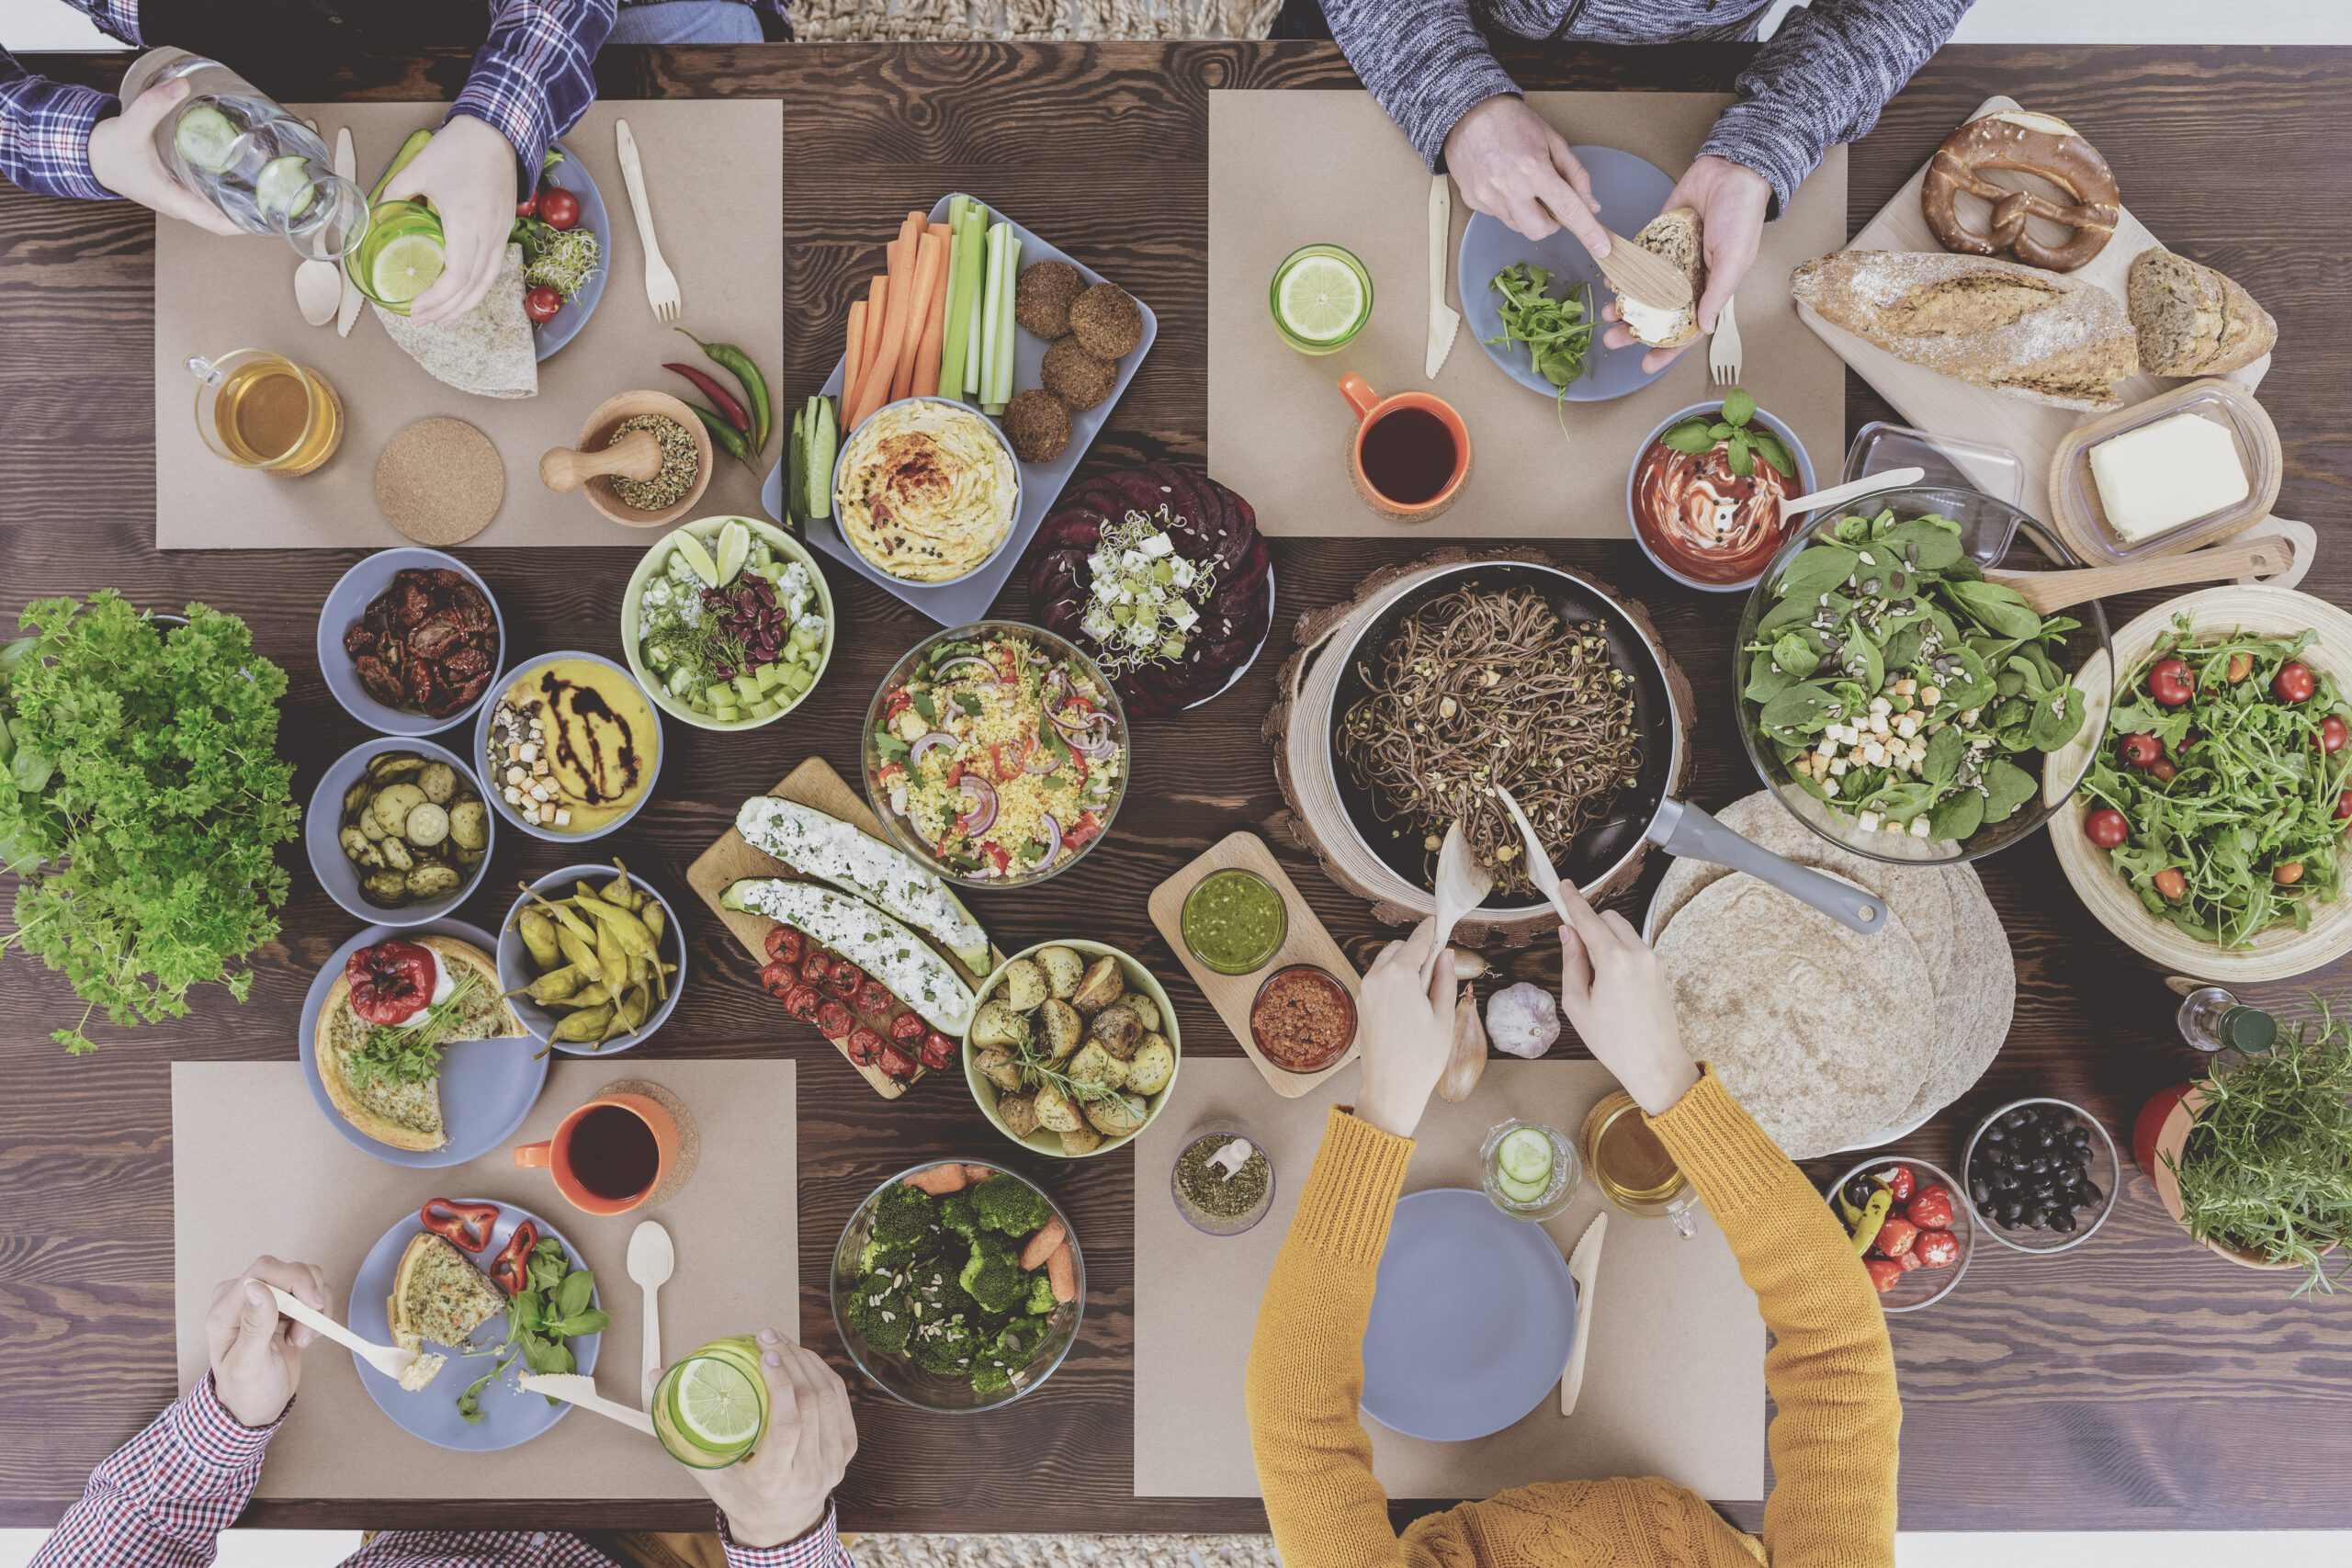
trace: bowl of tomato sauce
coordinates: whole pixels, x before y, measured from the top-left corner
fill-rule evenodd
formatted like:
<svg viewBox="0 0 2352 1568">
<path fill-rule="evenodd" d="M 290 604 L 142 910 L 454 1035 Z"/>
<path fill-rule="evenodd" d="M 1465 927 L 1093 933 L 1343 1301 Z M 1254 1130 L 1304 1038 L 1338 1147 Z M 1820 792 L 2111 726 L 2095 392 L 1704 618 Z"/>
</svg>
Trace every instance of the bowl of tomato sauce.
<svg viewBox="0 0 2352 1568">
<path fill-rule="evenodd" d="M 1795 522 L 1781 503 L 1815 490 L 1814 468 L 1801 442 L 1785 423 L 1752 403 L 1737 389 L 1724 401 L 1692 404 L 1662 420 L 1638 448 L 1627 476 L 1627 508 L 1635 538 L 1653 564 L 1673 580 L 1701 591 L 1728 592 L 1747 589 L 1758 581 Z"/>
</svg>

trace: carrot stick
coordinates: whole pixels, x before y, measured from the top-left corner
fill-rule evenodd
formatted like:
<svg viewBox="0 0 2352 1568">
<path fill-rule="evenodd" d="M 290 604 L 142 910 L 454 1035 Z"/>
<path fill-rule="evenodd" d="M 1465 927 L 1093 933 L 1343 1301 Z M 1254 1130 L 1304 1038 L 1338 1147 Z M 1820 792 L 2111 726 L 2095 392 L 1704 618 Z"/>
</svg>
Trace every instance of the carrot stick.
<svg viewBox="0 0 2352 1568">
<path fill-rule="evenodd" d="M 935 308 L 937 287 L 944 273 L 941 264 L 944 247 L 926 228 L 920 233 L 914 279 L 912 309 L 890 382 L 890 396 L 893 400 L 912 394 L 915 368 L 927 315 Z"/>
<path fill-rule="evenodd" d="M 951 1163 L 938 1166 L 904 1177 L 902 1184 L 935 1196 L 944 1196 L 962 1190 L 967 1184 L 964 1168 L 960 1164 Z"/>
<path fill-rule="evenodd" d="M 1020 1255 L 1020 1266 L 1024 1272 L 1037 1269 L 1063 1246 L 1067 1236 L 1067 1228 L 1059 1217 L 1049 1217 L 1046 1223 L 1028 1239 Z"/>
<path fill-rule="evenodd" d="M 852 429 L 888 400 L 893 376 L 908 334 L 913 308 L 914 281 L 910 274 L 885 279 L 887 305 L 884 324 L 872 354 L 863 367 L 851 423 Z"/>
<path fill-rule="evenodd" d="M 854 385 L 858 378 L 865 340 L 866 302 L 861 299 L 853 301 L 849 310 L 846 335 L 846 347 L 843 367 L 843 386 L 845 389 Z"/>
<path fill-rule="evenodd" d="M 930 301 L 922 312 L 922 333 L 915 351 L 911 389 L 915 395 L 936 396 L 940 389 L 944 320 L 944 305 L 947 293 L 948 265 L 944 260 L 937 269 L 939 275 Z M 940 248 L 944 256 L 946 247 L 944 242 Z"/>
<path fill-rule="evenodd" d="M 870 283 L 865 321 L 865 338 L 859 360 L 861 371 L 871 363 L 879 344 L 888 297 L 888 276 L 878 274 Z"/>
<path fill-rule="evenodd" d="M 1076 1294 L 1074 1265 L 1069 1247 L 1066 1240 L 1046 1260 L 1050 1288 L 1057 1303 L 1066 1303 L 1073 1300 Z"/>
</svg>

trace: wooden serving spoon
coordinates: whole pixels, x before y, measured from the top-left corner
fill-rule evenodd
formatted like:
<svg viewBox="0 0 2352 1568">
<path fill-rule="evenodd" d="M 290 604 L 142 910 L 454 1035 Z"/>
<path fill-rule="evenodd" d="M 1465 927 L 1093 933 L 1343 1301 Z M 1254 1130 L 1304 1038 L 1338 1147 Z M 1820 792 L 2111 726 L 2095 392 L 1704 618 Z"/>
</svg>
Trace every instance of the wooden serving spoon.
<svg viewBox="0 0 2352 1568">
<path fill-rule="evenodd" d="M 566 493 L 578 490 L 594 477 L 620 477 L 640 481 L 652 479 L 661 470 L 663 457 L 659 441 L 650 430 L 632 430 L 612 446 L 596 452 L 563 447 L 551 448 L 543 455 L 539 467 L 540 479 L 549 489 Z"/>
<path fill-rule="evenodd" d="M 2043 615 L 2099 598 L 2155 588 L 2280 573 L 2291 567 L 2294 550 L 2289 541 L 2273 536 L 2202 548 L 2184 554 L 2110 566 L 2042 572 L 1987 571 L 1986 578 L 2015 590 L 2036 613 Z"/>
</svg>

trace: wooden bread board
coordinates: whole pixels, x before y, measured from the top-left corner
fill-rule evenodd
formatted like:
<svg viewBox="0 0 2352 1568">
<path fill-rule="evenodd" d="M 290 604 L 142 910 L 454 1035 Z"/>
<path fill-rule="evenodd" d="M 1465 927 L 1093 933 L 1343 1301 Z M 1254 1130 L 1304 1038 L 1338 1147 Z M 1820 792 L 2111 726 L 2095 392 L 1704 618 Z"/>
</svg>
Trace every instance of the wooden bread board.
<svg viewBox="0 0 2352 1568">
<path fill-rule="evenodd" d="M 2099 415 L 2055 407 L 1946 377 L 1907 362 L 1829 322 L 1800 303 L 1799 315 L 1833 350 L 1914 425 L 1923 430 L 2007 448 L 2023 460 L 2023 489 L 2018 504 L 2039 519 L 2050 517 L 2048 477 L 2059 444 L 2073 428 Z M 1851 240 L 1847 249 L 1937 253 L 1942 251 L 1921 210 L 1921 192 L 1927 171 L 1925 164 Z M 2161 242 L 2124 207 L 2119 207 L 2119 220 L 2107 246 L 2073 276 L 2109 290 L 2122 303 L 2132 258 Z M 2122 407 L 2137 404 L 2165 391 L 2175 379 L 2143 374 L 2122 380 L 2115 388 Z M 2224 378 L 2249 391 L 2258 386 L 2271 361 L 2268 355 Z M 1958 197 L 1960 214 L 1973 228 L 1984 229 L 1988 207 L 1981 199 L 1963 193 Z M 1969 118 L 2021 107 L 2015 100 L 1996 95 L 1978 107 Z M 1986 179 L 2021 188 L 2035 183 L 2030 175 L 1985 170 Z M 2035 231 L 2059 241 L 2065 231 L 2037 218 L 2030 220 Z M 1969 459 L 1953 452 L 1953 462 L 1967 473 Z M 1992 479 L 1980 476 L 1978 483 L 1994 490 Z M 2093 130 L 2077 125 L 2095 143 Z"/>
<path fill-rule="evenodd" d="M 792 868 L 751 845 L 732 826 L 689 866 L 685 878 L 762 966 L 766 964 L 765 935 L 777 922 L 768 916 L 722 908 L 719 896 L 730 883 L 744 877 L 782 877 L 804 881 Z M 767 793 L 823 812 L 888 842 L 884 828 L 866 804 L 821 757 L 809 757 Z M 926 1073 L 919 1064 L 913 1078 L 894 1079 L 875 1066 L 850 1063 L 885 1099 L 896 1099 Z M 965 982 L 976 989 L 985 976 L 972 973 L 960 960 L 940 949 Z M 991 954 L 1001 963 L 1001 953 L 991 945 Z"/>
<path fill-rule="evenodd" d="M 1276 1094 L 1285 1098 L 1301 1097 L 1355 1060 L 1361 1044 L 1354 1041 L 1333 1064 L 1314 1073 L 1295 1073 L 1277 1066 L 1258 1050 L 1249 1023 L 1253 1002 L 1266 977 L 1280 967 L 1306 962 L 1325 969 L 1341 983 L 1361 1009 L 1361 982 L 1349 960 L 1261 839 L 1249 831 L 1236 831 L 1154 889 L 1148 905 L 1153 921 L 1193 979 Z M 1217 974 L 1195 959 L 1182 936 L 1181 908 L 1193 886 L 1210 873 L 1229 868 L 1244 869 L 1261 875 L 1280 894 L 1287 908 L 1287 933 L 1283 945 L 1268 964 L 1253 974 L 1236 976 Z"/>
</svg>

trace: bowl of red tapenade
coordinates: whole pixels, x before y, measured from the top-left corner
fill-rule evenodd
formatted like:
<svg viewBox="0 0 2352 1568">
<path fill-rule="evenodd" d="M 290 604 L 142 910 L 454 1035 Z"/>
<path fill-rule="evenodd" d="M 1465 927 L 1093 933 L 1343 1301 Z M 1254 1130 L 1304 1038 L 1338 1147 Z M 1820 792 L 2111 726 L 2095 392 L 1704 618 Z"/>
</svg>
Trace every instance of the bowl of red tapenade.
<svg viewBox="0 0 2352 1568">
<path fill-rule="evenodd" d="M 1328 971 L 1310 964 L 1295 964 L 1276 971 L 1261 985 L 1250 1010 L 1251 1037 L 1260 1053 L 1277 1066 L 1293 1073 L 1317 1073 L 1339 1060 L 1354 1042 L 1358 1021 L 1355 1000 L 1346 987 Z"/>
</svg>

